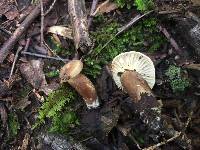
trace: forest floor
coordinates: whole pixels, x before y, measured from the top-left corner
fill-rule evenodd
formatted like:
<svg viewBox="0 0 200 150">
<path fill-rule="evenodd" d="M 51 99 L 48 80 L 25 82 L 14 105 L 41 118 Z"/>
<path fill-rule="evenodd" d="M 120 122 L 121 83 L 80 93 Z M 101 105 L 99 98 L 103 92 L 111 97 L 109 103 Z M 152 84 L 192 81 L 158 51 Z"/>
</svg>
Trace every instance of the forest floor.
<svg viewBox="0 0 200 150">
<path fill-rule="evenodd" d="M 52 149 L 57 150 L 72 149 L 83 150 L 87 149 L 96 150 L 123 150 L 142 149 L 146 150 L 159 149 L 165 150 L 170 149 L 200 149 L 200 4 L 199 0 L 100 0 L 54 0 L 0 0 L 0 149 L 4 150 L 11 149 Z M 153 116 L 149 109 L 154 104 L 148 99 L 144 102 L 136 102 L 125 92 L 117 87 L 113 79 L 111 64 L 113 59 L 118 55 L 130 51 L 140 52 L 151 58 L 155 67 L 155 84 L 152 89 L 153 97 L 159 106 L 154 107 L 159 109 L 158 116 Z M 82 73 L 94 84 L 100 105 L 96 108 L 88 109 L 82 96 L 72 87 L 67 82 L 61 83 L 62 75 L 60 71 L 62 67 L 73 59 L 79 59 L 83 64 Z M 159 118 L 159 129 L 154 130 L 151 125 L 151 120 L 144 120 L 143 112 L 147 113 L 147 118 Z"/>
</svg>

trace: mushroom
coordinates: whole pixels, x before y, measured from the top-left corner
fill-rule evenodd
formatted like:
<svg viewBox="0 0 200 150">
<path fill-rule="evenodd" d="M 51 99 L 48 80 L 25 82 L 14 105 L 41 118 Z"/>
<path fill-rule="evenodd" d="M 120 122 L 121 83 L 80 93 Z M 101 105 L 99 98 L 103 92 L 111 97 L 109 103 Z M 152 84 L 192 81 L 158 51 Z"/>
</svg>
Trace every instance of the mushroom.
<svg viewBox="0 0 200 150">
<path fill-rule="evenodd" d="M 158 131 L 161 127 L 161 105 L 156 99 L 151 90 L 153 87 L 155 83 L 155 70 L 154 65 L 150 58 L 147 56 L 139 52 L 131 51 L 130 52 L 126 52 L 119 55 L 114 58 L 111 65 L 111 70 L 113 78 L 117 86 L 121 89 L 128 93 L 128 94 L 135 103 L 134 104 L 135 111 L 138 113 L 142 121 L 151 129 Z"/>
<path fill-rule="evenodd" d="M 83 63 L 79 60 L 73 60 L 69 62 L 62 67 L 60 73 L 61 83 L 66 82 L 67 82 L 81 95 L 84 100 L 86 104 L 89 109 L 91 108 L 95 108 L 99 106 L 98 96 L 97 95 L 96 90 L 93 84 L 85 75 L 81 74 L 81 72 L 83 68 Z"/>
<path fill-rule="evenodd" d="M 127 92 L 132 99 L 136 102 L 137 102 L 141 99 L 141 95 L 142 93 L 146 93 L 149 95 L 153 95 L 151 91 L 155 83 L 155 70 L 154 65 L 150 58 L 147 56 L 139 52 L 131 51 L 130 52 L 126 52 L 121 54 L 117 56 L 113 59 L 111 67 L 111 71 L 113 76 L 113 78 L 117 86 L 121 89 Z"/>
</svg>

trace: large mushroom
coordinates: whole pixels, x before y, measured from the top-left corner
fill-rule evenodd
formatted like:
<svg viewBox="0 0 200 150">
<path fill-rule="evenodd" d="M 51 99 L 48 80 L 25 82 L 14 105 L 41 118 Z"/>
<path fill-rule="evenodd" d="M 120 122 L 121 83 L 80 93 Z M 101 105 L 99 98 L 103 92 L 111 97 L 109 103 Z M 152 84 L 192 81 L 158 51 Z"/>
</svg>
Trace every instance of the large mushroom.
<svg viewBox="0 0 200 150">
<path fill-rule="evenodd" d="M 140 100 L 141 96 L 139 95 L 142 93 L 147 93 L 152 94 L 151 90 L 152 89 L 155 83 L 155 70 L 154 65 L 150 58 L 147 56 L 139 52 L 131 51 L 130 52 L 126 52 L 119 55 L 114 58 L 112 62 L 112 69 L 111 69 L 114 81 L 119 88 L 125 90 L 136 102 Z"/>
<path fill-rule="evenodd" d="M 83 68 L 83 63 L 79 60 L 73 60 L 69 62 L 62 67 L 60 73 L 61 83 L 63 82 L 67 82 L 81 95 L 84 100 L 86 104 L 89 109 L 91 108 L 95 108 L 99 106 L 98 96 L 97 95 L 96 90 L 93 84 L 85 75 L 81 74 L 81 72 Z"/>
<path fill-rule="evenodd" d="M 160 105 L 153 94 L 151 89 L 152 89 L 155 83 L 155 68 L 153 63 L 149 57 L 139 52 L 131 51 L 129 52 L 122 53 L 114 58 L 112 62 L 111 69 L 112 74 L 115 82 L 118 87 L 128 93 L 128 94 L 132 99 L 134 101 L 136 110 L 140 115 L 140 117 L 143 121 L 146 124 L 151 128 L 155 129 L 153 130 L 158 130 L 160 127 L 160 120 L 161 110 Z"/>
</svg>

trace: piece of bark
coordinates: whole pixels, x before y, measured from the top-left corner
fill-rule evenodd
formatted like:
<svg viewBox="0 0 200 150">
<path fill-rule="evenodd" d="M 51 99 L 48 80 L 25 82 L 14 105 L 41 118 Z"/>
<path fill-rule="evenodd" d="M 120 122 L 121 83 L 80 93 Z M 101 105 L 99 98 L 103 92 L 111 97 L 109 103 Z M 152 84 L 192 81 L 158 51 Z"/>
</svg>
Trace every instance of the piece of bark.
<svg viewBox="0 0 200 150">
<path fill-rule="evenodd" d="M 22 35 L 28 28 L 31 25 L 35 18 L 37 18 L 40 13 L 41 7 L 40 9 L 40 4 L 38 4 L 25 19 L 20 25 L 14 32 L 10 38 L 4 43 L 0 50 L 0 62 L 1 64 L 12 49 L 14 46 L 18 41 Z M 48 1 L 51 1 L 49 0 L 46 0 L 44 4 L 45 5 L 46 5 Z"/>
<path fill-rule="evenodd" d="M 88 26 L 86 10 L 85 5 L 85 0 L 68 0 L 68 11 L 70 16 L 73 32 L 74 43 L 75 47 L 78 51 L 79 48 L 83 53 L 87 53 L 92 44 L 91 40 L 89 36 L 88 30 Z"/>
</svg>

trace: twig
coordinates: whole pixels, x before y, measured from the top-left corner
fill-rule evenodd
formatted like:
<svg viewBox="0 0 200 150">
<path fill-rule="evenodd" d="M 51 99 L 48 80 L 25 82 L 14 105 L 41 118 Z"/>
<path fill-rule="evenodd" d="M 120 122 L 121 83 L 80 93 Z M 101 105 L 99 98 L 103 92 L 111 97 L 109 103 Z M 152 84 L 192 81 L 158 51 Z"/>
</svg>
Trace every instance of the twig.
<svg viewBox="0 0 200 150">
<path fill-rule="evenodd" d="M 53 51 L 45 41 L 44 40 L 44 44 L 46 47 L 47 48 L 59 59 L 65 63 L 65 61 Z"/>
<path fill-rule="evenodd" d="M 12 33 L 3 28 L 0 27 L 0 30 L 5 33 L 9 36 L 13 35 L 12 34 Z"/>
<path fill-rule="evenodd" d="M 174 140 L 180 136 L 181 134 L 181 132 L 177 132 L 173 137 L 167 140 L 154 145 L 147 148 L 141 149 L 144 150 L 153 150 L 157 148 L 170 142 Z"/>
<path fill-rule="evenodd" d="M 160 26 L 157 26 L 159 30 L 163 33 L 168 40 L 172 46 L 180 56 L 182 53 L 182 51 L 175 40 L 174 40 L 170 34 L 167 30 L 167 29 L 159 25 Z"/>
<path fill-rule="evenodd" d="M 53 8 L 57 0 L 54 0 L 49 8 L 44 14 L 45 17 Z"/>
<path fill-rule="evenodd" d="M 56 57 L 53 57 L 45 55 L 35 53 L 22 51 L 21 54 L 32 56 L 37 57 L 49 59 L 58 60 L 56 61 L 61 61 L 65 62 L 65 63 L 69 61 L 69 59 L 64 59 Z"/>
<path fill-rule="evenodd" d="M 4 43 L 0 50 L 0 62 L 1 64 L 9 53 L 20 38 L 21 36 L 28 28 L 32 23 L 36 17 L 40 14 L 40 4 L 38 4 L 25 19 L 20 25 L 14 32 L 12 36 Z M 48 3 L 49 0 L 47 0 Z"/>
<path fill-rule="evenodd" d="M 193 113 L 193 111 L 191 111 L 189 115 L 186 124 L 185 122 L 185 126 L 181 132 L 176 132 L 176 134 L 171 138 L 165 141 L 163 141 L 155 145 L 151 146 L 147 148 L 141 149 L 144 150 L 153 150 L 157 148 L 170 142 L 174 140 L 180 136 L 182 133 L 183 135 L 183 131 L 184 133 L 187 128 L 191 120 Z"/>
<path fill-rule="evenodd" d="M 29 47 L 31 38 L 28 38 L 26 42 L 26 44 L 24 50 L 25 51 L 27 51 Z"/>
<path fill-rule="evenodd" d="M 23 47 L 19 46 L 16 52 L 12 66 L 11 71 L 9 77 L 9 81 L 11 78 L 14 70 L 15 64 L 17 60 L 19 53 L 22 49 L 22 48 Z"/>
<path fill-rule="evenodd" d="M 97 56 L 110 42 L 119 35 L 123 32 L 128 29 L 134 24 L 144 17 L 148 15 L 153 12 L 153 11 L 154 10 L 150 11 L 142 15 L 138 15 L 131 20 L 131 21 L 121 28 L 119 30 L 108 42 L 103 45 L 103 46 L 95 56 Z"/>
<path fill-rule="evenodd" d="M 89 28 L 92 22 L 93 18 L 92 14 L 94 13 L 99 0 L 93 0 L 91 8 L 90 13 L 88 20 L 88 28 Z"/>
<path fill-rule="evenodd" d="M 40 33 L 41 31 L 40 36 L 41 34 L 40 38 L 40 43 L 42 48 L 44 45 L 44 11 L 43 4 L 43 0 L 40 0 L 41 14 L 41 26 Z"/>
</svg>

